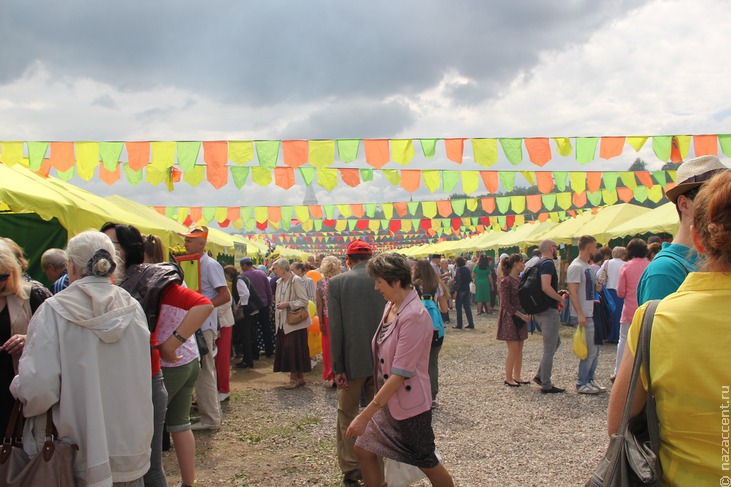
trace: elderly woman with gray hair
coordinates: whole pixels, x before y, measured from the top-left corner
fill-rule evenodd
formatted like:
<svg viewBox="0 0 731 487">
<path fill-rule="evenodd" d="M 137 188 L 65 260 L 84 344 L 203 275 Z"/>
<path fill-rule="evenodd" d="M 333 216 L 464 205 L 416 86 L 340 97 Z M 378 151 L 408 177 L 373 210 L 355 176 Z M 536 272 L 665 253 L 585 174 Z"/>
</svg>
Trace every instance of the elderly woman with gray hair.
<svg viewBox="0 0 731 487">
<path fill-rule="evenodd" d="M 70 284 L 67 289 L 44 302 L 30 321 L 26 345 L 19 363 L 19 372 L 11 385 L 11 393 L 23 403 L 26 419 L 23 446 L 29 456 L 37 455 L 43 447 L 46 413 L 51 408 L 59 439 L 78 444 L 79 450 L 74 457 L 74 474 L 78 485 L 113 485 L 119 483 L 135 487 L 143 485 L 143 476 L 150 467 L 150 445 L 153 432 L 149 344 L 150 336 L 145 315 L 140 305 L 128 292 L 111 282 L 116 266 L 114 245 L 109 237 L 97 231 L 86 231 L 71 239 L 68 245 L 69 260 L 67 266 Z"/>
<path fill-rule="evenodd" d="M 289 260 L 281 258 L 273 263 L 272 269 L 277 278 L 275 294 L 275 322 L 276 332 L 275 341 L 274 372 L 289 372 L 291 380 L 283 387 L 290 390 L 305 385 L 304 372 L 311 372 L 311 366 L 308 342 L 307 327 L 312 323 L 307 308 L 309 302 L 303 279 L 291 272 Z"/>
</svg>

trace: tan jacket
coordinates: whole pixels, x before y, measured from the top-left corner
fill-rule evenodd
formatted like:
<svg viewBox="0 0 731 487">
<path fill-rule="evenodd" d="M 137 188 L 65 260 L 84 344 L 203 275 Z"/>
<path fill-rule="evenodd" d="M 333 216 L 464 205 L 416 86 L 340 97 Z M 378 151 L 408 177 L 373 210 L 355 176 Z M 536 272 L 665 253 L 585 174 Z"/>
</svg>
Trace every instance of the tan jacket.
<svg viewBox="0 0 731 487">
<path fill-rule="evenodd" d="M 285 302 L 289 303 L 289 308 L 279 309 L 275 309 L 275 321 L 277 330 L 282 328 L 285 334 L 308 327 L 311 323 L 311 319 L 309 315 L 305 320 L 300 323 L 294 325 L 287 323 L 287 310 L 290 309 L 294 310 L 308 307 L 309 302 L 304 282 L 299 276 L 293 274 L 289 281 L 285 282 L 280 278 L 277 282 L 275 294 L 275 303 Z"/>
</svg>

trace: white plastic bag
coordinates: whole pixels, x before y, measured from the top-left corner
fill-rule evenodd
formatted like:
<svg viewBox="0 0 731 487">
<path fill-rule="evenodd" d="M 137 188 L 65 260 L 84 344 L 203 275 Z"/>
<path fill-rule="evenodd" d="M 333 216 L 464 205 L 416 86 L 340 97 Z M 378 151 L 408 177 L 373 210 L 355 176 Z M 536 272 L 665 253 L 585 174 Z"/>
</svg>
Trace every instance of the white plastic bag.
<svg viewBox="0 0 731 487">
<path fill-rule="evenodd" d="M 420 480 L 427 477 L 418 467 L 387 458 L 383 458 L 384 462 L 384 475 L 386 484 L 390 487 L 407 487 Z M 435 449 L 435 453 L 440 463 L 442 458 L 438 450 Z"/>
</svg>

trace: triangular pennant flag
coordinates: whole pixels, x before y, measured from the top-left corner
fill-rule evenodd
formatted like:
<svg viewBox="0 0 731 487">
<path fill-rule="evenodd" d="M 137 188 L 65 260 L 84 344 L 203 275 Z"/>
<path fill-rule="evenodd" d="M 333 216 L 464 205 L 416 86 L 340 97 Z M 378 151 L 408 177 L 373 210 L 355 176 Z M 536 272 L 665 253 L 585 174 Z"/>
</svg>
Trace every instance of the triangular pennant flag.
<svg viewBox="0 0 731 487">
<path fill-rule="evenodd" d="M 666 162 L 670 159 L 671 150 L 672 144 L 672 136 L 652 136 L 652 147 L 655 154 L 661 161 Z"/>
<path fill-rule="evenodd" d="M 329 168 L 321 168 L 317 170 L 318 185 L 322 187 L 328 191 L 332 191 L 337 185 L 337 170 Z"/>
<path fill-rule="evenodd" d="M 75 144 L 77 175 L 86 181 L 90 181 L 94 174 L 94 171 L 99 164 L 99 146 L 98 142 L 76 142 Z"/>
<path fill-rule="evenodd" d="M 627 144 L 634 148 L 637 153 L 641 150 L 648 138 L 647 136 L 635 136 L 626 138 Z"/>
<path fill-rule="evenodd" d="M 423 170 L 422 174 L 426 188 L 432 193 L 439 189 L 441 182 L 441 172 L 437 170 Z"/>
<path fill-rule="evenodd" d="M 254 152 L 254 146 L 252 141 L 246 141 L 230 140 L 228 149 L 229 151 L 228 157 L 234 164 L 239 165 L 247 164 L 253 160 Z M 178 144 L 178 160 L 180 164 L 180 141 Z M 196 151 L 196 158 L 197 156 L 197 149 Z M 195 142 L 190 144 L 196 144 Z"/>
<path fill-rule="evenodd" d="M 251 167 L 231 167 L 230 170 L 232 178 L 237 189 L 241 189 L 245 184 L 249 174 Z"/>
<path fill-rule="evenodd" d="M 390 141 L 391 147 L 391 156 L 394 162 L 403 165 L 408 165 L 415 155 L 412 139 L 393 139 Z"/>
<path fill-rule="evenodd" d="M 500 182 L 503 188 L 506 192 L 510 192 L 514 190 L 516 172 L 512 171 L 500 171 L 499 174 Z"/>
<path fill-rule="evenodd" d="M 145 172 L 145 179 L 150 185 L 157 186 L 165 180 L 168 173 L 168 169 L 159 169 L 155 168 L 150 165 Z"/>
<path fill-rule="evenodd" d="M 602 137 L 600 145 L 600 157 L 604 159 L 608 159 L 622 155 L 624 144 L 627 137 Z"/>
<path fill-rule="evenodd" d="M 401 178 L 399 171 L 394 169 L 384 169 L 381 171 L 384 176 L 391 184 L 395 186 L 399 185 Z"/>
<path fill-rule="evenodd" d="M 252 181 L 256 184 L 262 186 L 266 186 L 272 183 L 272 173 L 271 169 L 265 167 L 257 166 L 252 166 Z"/>
<path fill-rule="evenodd" d="M 389 141 L 386 139 L 363 139 L 366 161 L 366 163 L 377 169 L 381 168 L 390 161 L 389 148 Z"/>
<path fill-rule="evenodd" d="M 334 217 L 335 205 L 329 204 L 323 204 L 322 207 L 324 214 L 325 219 L 331 220 L 335 218 Z"/>
<path fill-rule="evenodd" d="M 257 223 L 263 223 L 267 221 L 268 219 L 268 211 L 267 207 L 260 207 L 256 206 L 258 207 L 254 207 L 254 218 Z"/>
<path fill-rule="evenodd" d="M 367 168 L 361 168 L 360 170 L 359 168 L 360 176 L 361 180 L 364 182 L 372 181 L 373 179 L 373 169 Z"/>
<path fill-rule="evenodd" d="M 442 173 L 443 189 L 445 193 L 450 194 L 453 192 L 456 185 L 459 180 L 459 175 L 460 171 L 444 170 Z"/>
<path fill-rule="evenodd" d="M 38 171 L 41 167 L 47 151 L 49 146 L 49 142 L 27 142 L 28 149 L 29 167 L 34 172 Z M 22 144 L 21 147 L 21 153 L 20 151 L 22 157 Z"/>
<path fill-rule="evenodd" d="M 620 173 L 620 177 L 623 184 L 627 187 L 633 190 L 637 187 L 637 181 L 636 183 L 635 173 L 626 171 Z"/>
<path fill-rule="evenodd" d="M 656 182 L 663 188 L 665 188 L 667 183 L 666 176 L 666 172 L 663 170 L 659 170 L 655 171 L 652 171 L 652 175 Z"/>
<path fill-rule="evenodd" d="M 23 152 L 24 142 L 16 141 L 10 142 L 6 141 L 0 143 L 0 161 L 11 167 L 17 164 L 23 164 Z M 73 145 L 71 146 L 71 159 L 73 159 Z M 69 166 L 69 167 L 73 166 L 73 160 Z M 59 149 L 59 152 L 63 150 L 65 149 Z M 59 143 L 51 143 L 54 144 L 61 144 Z M 53 148 L 52 150 L 52 157 L 53 155 Z M 69 142 L 64 144 L 70 144 Z"/>
<path fill-rule="evenodd" d="M 647 187 L 648 187 L 648 189 L 654 186 L 654 182 L 652 178 L 650 173 L 647 171 L 636 171 L 635 174 L 641 183 Z"/>
<path fill-rule="evenodd" d="M 228 218 L 227 217 L 228 208 L 224 207 L 216 207 L 215 210 L 215 214 L 214 219 L 219 225 L 224 221 Z"/>
<path fill-rule="evenodd" d="M 294 169 L 290 167 L 274 167 L 274 180 L 276 185 L 286 190 L 292 187 L 295 182 L 295 178 Z"/>
<path fill-rule="evenodd" d="M 166 142 L 156 141 L 151 143 L 151 160 L 149 166 L 160 172 L 167 168 L 171 167 L 175 164 L 176 142 Z"/>
<path fill-rule="evenodd" d="M 718 134 L 718 138 L 722 151 L 727 157 L 731 157 L 731 134 Z"/>
<path fill-rule="evenodd" d="M 444 139 L 445 146 L 447 158 L 452 161 L 460 164 L 462 163 L 464 147 L 464 138 L 452 138 L 450 139 Z"/>
<path fill-rule="evenodd" d="M 324 217 L 323 208 L 319 205 L 310 205 L 308 206 L 310 213 L 314 219 L 320 219 Z"/>
<path fill-rule="evenodd" d="M 349 163 L 357 159 L 360 143 L 360 139 L 338 139 L 337 142 L 338 152 L 338 156 L 341 162 L 345 163 Z"/>
<path fill-rule="evenodd" d="M 402 218 L 406 217 L 408 213 L 407 212 L 407 206 L 405 202 L 395 202 L 393 205 L 399 217 Z"/>
<path fill-rule="evenodd" d="M 596 137 L 578 137 L 576 140 L 576 160 L 581 164 L 585 164 L 594 160 L 595 156 L 596 148 L 599 139 Z"/>
<path fill-rule="evenodd" d="M 693 136 L 694 151 L 697 158 L 704 155 L 718 155 L 718 140 L 716 134 L 712 135 L 699 135 Z"/>
<path fill-rule="evenodd" d="M 381 207 L 383 212 L 384 217 L 389 220 L 393 218 L 393 204 L 391 203 L 382 203 Z"/>
<path fill-rule="evenodd" d="M 593 171 L 595 172 L 586 172 L 587 178 L 587 187 L 590 193 L 597 192 L 601 188 L 602 176 L 602 172 Z"/>
<path fill-rule="evenodd" d="M 500 138 L 499 141 L 505 155 L 509 162 L 514 165 L 519 165 L 522 161 L 522 139 L 518 138 Z"/>
<path fill-rule="evenodd" d="M 416 215 L 419 208 L 419 202 L 411 201 L 407 203 L 408 211 L 411 216 L 415 216 Z"/>
<path fill-rule="evenodd" d="M 276 166 L 279 155 L 279 151 L 281 143 L 281 140 L 263 140 L 261 141 L 256 141 L 255 145 L 259 166 L 266 169 L 272 169 Z"/>
<path fill-rule="evenodd" d="M 477 191 L 479 183 L 479 176 L 477 171 L 461 171 L 462 189 L 465 194 L 469 195 Z"/>
<path fill-rule="evenodd" d="M 315 169 L 312 167 L 300 167 L 298 169 L 303 179 L 306 186 L 310 186 L 314 179 L 315 173 Z"/>
<path fill-rule="evenodd" d="M 200 165 L 196 165 L 194 168 L 188 171 L 184 172 L 183 179 L 190 185 L 194 187 L 198 186 L 205 178 L 205 166 Z"/>
<path fill-rule="evenodd" d="M 647 200 L 648 196 L 648 188 L 645 186 L 637 186 L 639 187 L 635 188 L 633 192 L 634 198 L 637 202 L 641 203 Z"/>
<path fill-rule="evenodd" d="M 125 176 L 129 183 L 134 186 L 138 185 L 141 181 L 143 176 L 142 171 L 135 171 L 131 169 L 129 163 L 123 164 Z M 196 185 L 191 184 L 192 187 Z"/>
<path fill-rule="evenodd" d="M 433 158 L 435 155 L 435 151 L 437 139 L 419 139 L 423 154 L 425 158 Z"/>
<path fill-rule="evenodd" d="M 520 172 L 526 180 L 531 186 L 535 185 L 535 173 L 532 171 L 520 171 Z"/>
<path fill-rule="evenodd" d="M 490 167 L 498 161 L 497 139 L 471 139 L 471 141 L 473 152 L 473 156 L 476 163 L 486 168 Z"/>
<path fill-rule="evenodd" d="M 467 208 L 470 212 L 474 212 L 478 207 L 478 203 L 479 203 L 477 198 L 469 198 L 466 200 L 467 204 Z"/>
<path fill-rule="evenodd" d="M 309 140 L 309 160 L 311 165 L 317 168 L 322 168 L 331 166 L 334 162 L 335 152 L 335 144 L 334 140 Z"/>
<path fill-rule="evenodd" d="M 530 161 L 537 166 L 542 167 L 553 158 L 548 138 L 525 138 L 524 141 L 526 149 L 527 149 Z"/>
</svg>

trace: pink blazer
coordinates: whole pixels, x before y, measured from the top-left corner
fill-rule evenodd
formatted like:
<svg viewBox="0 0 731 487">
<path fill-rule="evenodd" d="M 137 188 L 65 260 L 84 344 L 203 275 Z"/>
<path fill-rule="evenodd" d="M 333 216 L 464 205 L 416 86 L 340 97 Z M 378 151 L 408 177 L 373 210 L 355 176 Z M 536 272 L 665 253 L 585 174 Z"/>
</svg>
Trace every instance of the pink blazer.
<svg viewBox="0 0 731 487">
<path fill-rule="evenodd" d="M 428 367 L 433 331 L 433 324 L 430 316 L 421 302 L 416 291 L 412 290 L 403 303 L 394 321 L 387 330 L 382 342 L 378 346 L 378 338 L 385 321 L 394 303 L 388 303 L 381 321 L 372 342 L 372 352 L 376 359 L 374 375 L 379 374 L 379 364 L 384 383 L 392 373 L 406 378 L 401 386 L 388 402 L 389 411 L 396 420 L 404 420 L 422 413 L 431 408 L 431 390 Z"/>
</svg>

